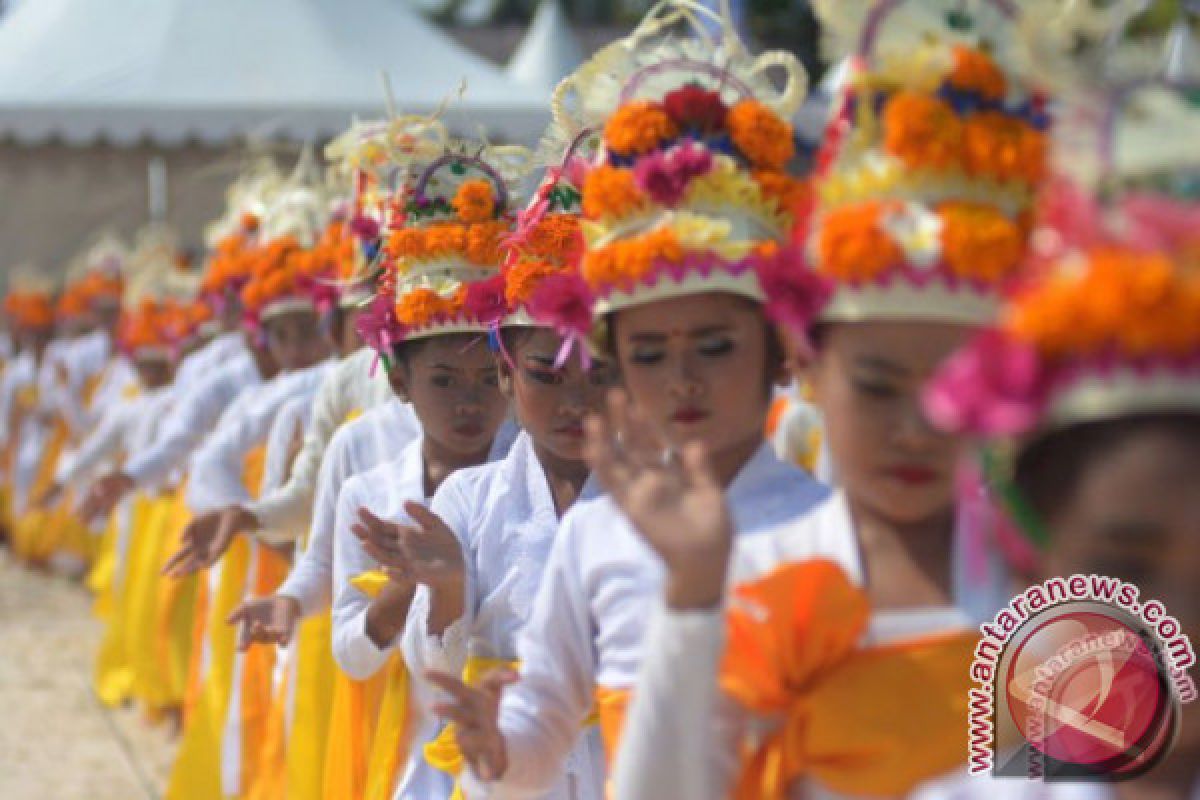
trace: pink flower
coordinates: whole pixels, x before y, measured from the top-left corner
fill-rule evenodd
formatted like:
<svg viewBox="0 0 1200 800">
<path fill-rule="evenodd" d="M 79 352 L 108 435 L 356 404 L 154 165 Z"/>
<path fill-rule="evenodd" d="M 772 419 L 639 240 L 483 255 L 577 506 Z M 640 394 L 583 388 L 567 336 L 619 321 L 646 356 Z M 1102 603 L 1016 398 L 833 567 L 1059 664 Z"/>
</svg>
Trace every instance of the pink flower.
<svg viewBox="0 0 1200 800">
<path fill-rule="evenodd" d="M 582 278 L 574 274 L 554 274 L 543 280 L 526 305 L 528 313 L 540 323 L 551 327 L 565 337 L 571 334 L 586 334 L 591 328 L 594 297 Z"/>
<path fill-rule="evenodd" d="M 1191 242 L 1200 241 L 1200 208 L 1195 204 L 1150 194 L 1134 194 L 1125 198 L 1121 205 L 1121 209 L 1128 223 L 1130 244 L 1152 250 L 1171 252 L 1187 246 Z"/>
<path fill-rule="evenodd" d="M 760 285 L 766 298 L 764 309 L 770 319 L 805 334 L 833 294 L 831 285 L 808 266 L 799 245 L 783 246 L 774 253 L 753 259 Z"/>
<path fill-rule="evenodd" d="M 672 149 L 653 153 L 640 159 L 634 169 L 634 178 L 638 187 L 660 205 L 674 207 L 682 198 L 690 181 L 709 172 L 713 164 L 712 153 L 688 140 Z"/>
<path fill-rule="evenodd" d="M 505 297 L 505 283 L 502 275 L 496 275 L 487 279 L 469 284 L 464 302 L 464 308 L 468 316 L 484 324 L 490 324 L 498 321 L 510 312 Z"/>
<path fill-rule="evenodd" d="M 996 331 L 987 331 L 949 359 L 926 388 L 924 399 L 926 412 L 935 425 L 949 432 L 991 437 L 1018 435 L 1033 429 L 1040 420 L 1048 394 L 1049 376 L 1035 349 L 1028 345 L 1011 339 Z"/>
<path fill-rule="evenodd" d="M 359 240 L 366 241 L 373 241 L 379 238 L 380 232 L 380 224 L 373 218 L 361 215 L 357 215 L 350 221 L 350 230 Z"/>
<path fill-rule="evenodd" d="M 356 328 L 363 341 L 381 354 L 390 356 L 390 344 L 402 338 L 403 333 L 401 325 L 395 316 L 392 298 L 384 294 L 378 294 L 372 300 L 370 304 L 356 322 Z"/>
</svg>

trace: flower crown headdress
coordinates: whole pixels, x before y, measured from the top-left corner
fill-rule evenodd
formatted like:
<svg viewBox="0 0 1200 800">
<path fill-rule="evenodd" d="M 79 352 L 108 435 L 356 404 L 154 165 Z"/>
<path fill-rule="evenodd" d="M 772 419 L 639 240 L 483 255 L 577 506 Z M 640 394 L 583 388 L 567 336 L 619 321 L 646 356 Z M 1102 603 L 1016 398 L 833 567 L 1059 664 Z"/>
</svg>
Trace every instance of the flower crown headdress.
<svg viewBox="0 0 1200 800">
<path fill-rule="evenodd" d="M 384 268 L 370 312 L 359 321 L 363 338 L 386 357 L 394 344 L 410 339 L 454 333 L 484 333 L 507 313 L 500 270 L 500 243 L 511 230 L 514 189 L 529 167 L 530 151 L 523 147 L 494 145 L 450 137 L 437 117 L 399 117 L 389 123 L 385 161 L 380 167 L 388 195 L 382 228 Z"/>
<path fill-rule="evenodd" d="M 49 277 L 32 265 L 24 264 L 13 269 L 9 277 L 8 290 L 4 298 L 3 309 L 5 315 L 15 327 L 26 330 L 45 330 L 53 327 L 55 320 L 55 305 L 53 297 L 53 284 Z"/>
<path fill-rule="evenodd" d="M 333 263 L 314 248 L 324 228 L 329 205 L 320 180 L 315 176 L 311 153 L 305 150 L 289 182 L 270 198 L 262 218 L 259 244 L 254 253 L 253 274 L 241 293 L 247 324 L 253 330 L 274 316 L 295 311 L 327 312 L 336 300 L 336 292 L 332 287 Z"/>
<path fill-rule="evenodd" d="M 861 4 L 819 3 L 818 12 L 831 29 L 858 42 L 813 175 L 814 207 L 803 234 L 808 259 L 819 274 L 837 283 L 834 296 L 822 315 L 826 319 L 914 318 L 983 325 L 993 317 L 1003 291 L 1017 276 L 1025 254 L 1032 205 L 1045 171 L 1047 117 L 1044 98 L 1021 81 L 1016 34 L 1020 7 L 1010 0 L 905 5 L 904 0 L 881 0 L 860 17 Z"/>
<path fill-rule="evenodd" d="M 728 18 L 687 0 L 676 0 L 659 4 L 627 39 L 603 49 L 556 93 L 556 104 L 571 98 L 583 108 L 613 107 L 604 124 L 600 154 L 582 182 L 584 251 L 579 272 L 595 300 L 593 312 L 598 316 L 634 305 L 701 292 L 730 292 L 762 301 L 775 317 L 809 317 L 822 293 L 786 246 L 803 194 L 802 184 L 785 172 L 795 147 L 790 119 L 804 97 L 806 78 L 801 65 L 792 55 L 774 51 L 754 58 L 746 51 Z M 683 24 L 691 35 L 677 35 L 671 30 Z M 712 34 L 711 24 L 719 25 L 719 39 Z M 777 89 L 771 72 L 780 72 Z"/>
<path fill-rule="evenodd" d="M 271 199 L 279 190 L 284 181 L 273 161 L 259 158 L 226 191 L 226 209 L 222 217 L 208 226 L 205 235 L 209 256 L 200 291 L 219 309 L 223 308 L 228 296 L 239 294 L 250 279 L 253 269 L 254 249 L 258 242 L 261 222 Z"/>
<path fill-rule="evenodd" d="M 951 359 L 928 390 L 927 406 L 932 417 L 945 428 L 984 437 L 1027 440 L 1036 435 L 1082 423 L 1131 414 L 1178 411 L 1200 413 L 1200 156 L 1194 149 L 1169 146 L 1173 139 L 1189 135 L 1179 121 L 1190 117 L 1192 131 L 1200 120 L 1195 86 L 1154 82 L 1124 87 L 1109 96 L 1098 137 L 1102 169 L 1087 188 L 1064 180 L 1044 200 L 1039 237 L 1041 273 L 1011 299 L 999 324 Z M 1132 163 L 1121 156 L 1141 148 L 1125 149 L 1118 140 L 1131 134 L 1162 145 L 1158 165 L 1152 169 L 1144 157 Z"/>
<path fill-rule="evenodd" d="M 118 329 L 117 342 L 122 351 L 134 359 L 174 360 L 193 327 L 189 318 L 188 304 L 199 289 L 199 277 L 181 264 L 181 255 L 176 236 L 169 227 L 151 224 L 138 233 L 134 250 L 128 260 L 128 279 L 124 299 L 124 309 Z"/>
</svg>

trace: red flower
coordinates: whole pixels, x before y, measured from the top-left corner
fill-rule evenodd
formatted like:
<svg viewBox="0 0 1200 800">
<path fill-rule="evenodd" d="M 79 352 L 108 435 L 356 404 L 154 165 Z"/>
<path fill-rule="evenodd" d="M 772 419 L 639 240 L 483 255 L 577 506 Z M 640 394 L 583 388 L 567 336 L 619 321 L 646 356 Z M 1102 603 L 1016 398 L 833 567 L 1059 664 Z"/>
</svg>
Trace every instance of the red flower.
<svg viewBox="0 0 1200 800">
<path fill-rule="evenodd" d="M 682 127 L 693 128 L 706 131 L 723 128 L 728 109 L 718 93 L 707 90 L 697 85 L 689 84 L 672 91 L 666 95 L 663 102 L 666 112 Z"/>
<path fill-rule="evenodd" d="M 766 298 L 764 309 L 770 319 L 799 333 L 805 334 L 827 303 L 832 293 L 831 284 L 815 272 L 805 261 L 801 248 L 794 246 L 784 246 L 756 256 L 756 270 L 760 286 Z"/>
<path fill-rule="evenodd" d="M 505 296 L 505 282 L 502 275 L 495 275 L 484 280 L 468 284 L 464 305 L 467 315 L 485 324 L 490 324 L 503 318 L 509 311 Z"/>
<path fill-rule="evenodd" d="M 526 305 L 531 316 L 540 323 L 551 327 L 561 335 L 585 334 L 591 329 L 594 298 L 586 283 L 576 273 L 562 273 L 550 276 L 543 280 Z"/>
</svg>

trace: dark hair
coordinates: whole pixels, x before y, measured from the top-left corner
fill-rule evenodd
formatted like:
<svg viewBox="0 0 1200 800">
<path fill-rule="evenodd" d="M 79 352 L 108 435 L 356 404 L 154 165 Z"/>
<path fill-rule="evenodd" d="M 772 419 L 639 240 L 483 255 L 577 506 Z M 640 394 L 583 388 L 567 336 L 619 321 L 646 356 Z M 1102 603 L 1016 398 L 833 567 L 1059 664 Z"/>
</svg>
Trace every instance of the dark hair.
<svg viewBox="0 0 1200 800">
<path fill-rule="evenodd" d="M 1051 521 L 1073 497 L 1089 465 L 1103 460 L 1128 438 L 1152 430 L 1193 443 L 1200 449 L 1200 414 L 1174 412 L 1134 415 L 1071 426 L 1035 440 L 1018 454 L 1014 467 L 1013 483 L 1024 499 L 1043 521 Z"/>
<path fill-rule="evenodd" d="M 535 328 L 523 326 L 507 326 L 500 328 L 497 335 L 505 351 L 514 357 L 516 352 L 532 337 L 536 330 Z"/>
</svg>

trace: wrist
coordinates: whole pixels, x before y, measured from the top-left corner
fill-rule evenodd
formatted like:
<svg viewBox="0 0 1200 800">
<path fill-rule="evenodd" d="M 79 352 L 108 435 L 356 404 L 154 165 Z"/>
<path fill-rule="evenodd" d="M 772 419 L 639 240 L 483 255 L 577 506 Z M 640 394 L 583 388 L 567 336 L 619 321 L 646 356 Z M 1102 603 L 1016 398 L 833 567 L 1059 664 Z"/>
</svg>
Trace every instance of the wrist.
<svg viewBox="0 0 1200 800">
<path fill-rule="evenodd" d="M 667 607 L 672 610 L 683 611 L 709 611 L 719 608 L 723 602 L 726 573 L 724 560 L 716 563 L 699 564 L 690 569 L 674 569 L 669 570 L 665 586 L 664 597 Z"/>
<path fill-rule="evenodd" d="M 429 635 L 440 635 L 464 615 L 465 608 L 464 596 L 465 590 L 465 584 L 462 578 L 440 581 L 437 585 L 429 587 L 431 599 L 427 625 Z"/>
</svg>

